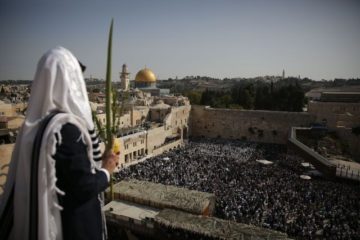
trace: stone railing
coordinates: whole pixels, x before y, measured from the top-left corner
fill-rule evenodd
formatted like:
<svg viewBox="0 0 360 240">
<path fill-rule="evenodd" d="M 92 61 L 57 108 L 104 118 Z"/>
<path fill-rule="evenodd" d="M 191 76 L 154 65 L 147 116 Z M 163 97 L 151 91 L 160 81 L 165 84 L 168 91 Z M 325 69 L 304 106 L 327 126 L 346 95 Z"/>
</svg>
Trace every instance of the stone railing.
<svg viewBox="0 0 360 240">
<path fill-rule="evenodd" d="M 310 131 L 311 128 L 296 127 L 292 127 L 290 132 L 290 136 L 289 137 L 288 142 L 291 148 L 295 150 L 298 154 L 306 159 L 320 171 L 326 175 L 330 177 L 335 177 L 336 175 L 336 165 L 332 163 L 326 158 L 321 155 L 304 144 L 297 139 L 296 134 L 297 131 Z"/>
</svg>

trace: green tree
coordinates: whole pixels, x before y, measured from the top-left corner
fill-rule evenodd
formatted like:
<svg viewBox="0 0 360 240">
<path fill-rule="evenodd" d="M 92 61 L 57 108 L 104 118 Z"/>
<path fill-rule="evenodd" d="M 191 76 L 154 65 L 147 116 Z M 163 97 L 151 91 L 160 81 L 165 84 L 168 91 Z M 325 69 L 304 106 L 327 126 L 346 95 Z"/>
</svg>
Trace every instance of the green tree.
<svg viewBox="0 0 360 240">
<path fill-rule="evenodd" d="M 211 92 L 207 89 L 202 93 L 201 100 L 201 105 L 211 105 L 211 97 L 212 99 Z"/>
<path fill-rule="evenodd" d="M 258 86 L 256 89 L 255 105 L 254 108 L 257 109 L 271 109 L 272 101 L 270 90 L 267 84 L 262 86 Z"/>
<path fill-rule="evenodd" d="M 201 104 L 202 97 L 202 93 L 198 91 L 188 91 L 190 92 L 186 92 L 185 95 L 186 96 L 190 99 L 189 100 L 192 105 L 197 105 Z"/>
<path fill-rule="evenodd" d="M 254 84 L 250 83 L 249 85 L 248 83 L 245 87 L 241 87 L 239 93 L 239 101 L 238 103 L 246 109 L 252 109 L 254 108 L 255 98 L 255 88 Z"/>
</svg>

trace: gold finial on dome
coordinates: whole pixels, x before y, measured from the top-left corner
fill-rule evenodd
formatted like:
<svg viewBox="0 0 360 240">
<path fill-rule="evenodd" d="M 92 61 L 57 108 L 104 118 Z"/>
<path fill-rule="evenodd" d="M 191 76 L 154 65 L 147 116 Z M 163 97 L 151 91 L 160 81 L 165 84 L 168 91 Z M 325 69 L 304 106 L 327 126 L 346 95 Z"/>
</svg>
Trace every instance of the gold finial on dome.
<svg viewBox="0 0 360 240">
<path fill-rule="evenodd" d="M 156 77 L 154 73 L 149 69 L 146 66 L 145 68 L 141 70 L 136 74 L 135 81 L 138 82 L 156 82 Z"/>
</svg>

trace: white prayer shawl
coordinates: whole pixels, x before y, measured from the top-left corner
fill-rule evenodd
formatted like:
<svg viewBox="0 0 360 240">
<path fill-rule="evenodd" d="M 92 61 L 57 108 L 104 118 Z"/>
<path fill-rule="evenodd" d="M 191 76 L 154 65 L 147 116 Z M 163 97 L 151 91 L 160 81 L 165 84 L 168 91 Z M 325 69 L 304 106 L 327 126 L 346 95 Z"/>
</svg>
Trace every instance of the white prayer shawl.
<svg viewBox="0 0 360 240">
<path fill-rule="evenodd" d="M 39 158 L 38 179 L 38 200 L 39 211 L 38 240 L 57 239 L 62 240 L 61 218 L 60 213 L 61 206 L 58 205 L 57 193 L 62 193 L 56 186 L 55 163 L 52 157 L 56 150 L 55 133 L 60 137 L 60 128 L 67 123 L 71 123 L 78 127 L 82 134 L 82 140 L 88 147 L 88 153 L 93 172 L 95 167 L 92 156 L 92 146 L 88 129 L 94 129 L 91 112 L 84 80 L 78 61 L 69 50 L 62 47 L 57 47 L 48 51 L 39 61 L 36 74 L 32 85 L 30 98 L 25 121 L 18 135 L 13 153 L 4 193 L 0 203 L 0 217 L 4 210 L 4 206 L 10 194 L 10 190 L 14 185 L 14 226 L 11 235 L 11 239 L 27 239 L 29 235 L 30 179 L 31 160 L 33 143 L 41 121 L 52 111 L 56 110 L 65 113 L 56 115 L 50 122 L 43 136 Z"/>
<path fill-rule="evenodd" d="M 57 193 L 66 194 L 56 187 L 55 164 L 55 160 L 50 156 L 54 156 L 56 152 L 56 144 L 61 144 L 62 141 L 60 131 L 63 125 L 70 123 L 76 126 L 81 132 L 81 140 L 88 148 L 88 155 L 89 159 L 93 159 L 92 152 L 92 142 L 88 130 L 84 127 L 85 125 L 84 121 L 76 116 L 64 113 L 66 114 L 57 114 L 49 123 L 44 133 L 41 146 L 42 150 L 39 157 L 39 176 L 38 174 L 39 190 L 38 198 L 39 213 L 38 217 L 39 221 L 38 228 L 38 235 L 39 239 L 62 239 L 61 218 L 59 210 L 62 210 L 62 207 L 58 205 Z M 91 170 L 94 175 L 96 166 L 94 161 L 91 161 Z M 57 141 L 55 135 L 59 136 Z"/>
</svg>

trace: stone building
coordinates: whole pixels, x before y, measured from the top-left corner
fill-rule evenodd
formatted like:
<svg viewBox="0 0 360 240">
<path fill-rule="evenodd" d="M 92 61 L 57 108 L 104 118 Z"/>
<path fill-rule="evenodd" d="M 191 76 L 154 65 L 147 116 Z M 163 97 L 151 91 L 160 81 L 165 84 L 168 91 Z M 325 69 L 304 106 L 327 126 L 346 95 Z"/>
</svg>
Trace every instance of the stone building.
<svg viewBox="0 0 360 240">
<path fill-rule="evenodd" d="M 124 135 L 119 137 L 121 148 L 119 160 L 119 167 L 125 167 L 144 159 L 144 158 L 154 156 L 162 153 L 165 151 L 182 146 L 188 135 L 188 120 L 191 108 L 190 104 L 179 106 L 171 106 L 159 101 L 158 103 L 149 107 L 148 115 L 143 118 L 137 118 L 140 122 L 132 121 L 136 125 L 128 132 L 124 132 Z M 137 110 L 134 110 L 134 112 L 141 112 Z"/>
<path fill-rule="evenodd" d="M 357 128 L 360 127 L 360 92 L 322 92 L 319 101 L 310 101 L 308 105 L 308 112 L 316 117 L 316 122 L 324 124 L 331 130 L 335 131 L 340 140 L 348 146 L 348 149 L 354 159 L 360 160 L 360 137 L 353 133 L 353 128 Z"/>
<path fill-rule="evenodd" d="M 184 143 L 184 139 L 188 138 L 188 123 L 191 107 L 189 101 L 186 99 L 182 99 L 182 105 L 173 105 L 167 104 L 165 99 L 158 98 L 155 103 L 147 108 L 143 106 L 141 107 L 135 107 L 128 113 L 132 116 L 131 121 L 132 128 L 127 133 L 123 131 L 124 135 L 119 137 L 121 147 L 119 163 L 119 167 L 125 167 L 135 163 L 142 159 L 160 154 L 168 150 L 182 146 Z M 176 103 L 178 101 L 172 100 Z"/>
<path fill-rule="evenodd" d="M 122 115 L 116 121 L 119 128 L 118 135 L 121 148 L 119 160 L 119 168 L 128 166 L 149 157 L 160 154 L 168 150 L 182 146 L 185 140 L 188 136 L 189 129 L 188 122 L 191 107 L 189 101 L 186 97 L 178 96 L 152 96 L 147 92 L 137 89 L 129 89 L 128 92 L 131 98 L 123 105 L 124 109 Z M 97 117 L 99 121 L 104 126 L 106 122 L 106 117 L 105 113 L 98 113 Z M 96 108 L 102 108 L 101 106 L 92 104 Z M 120 95 L 125 91 L 119 91 Z"/>
<path fill-rule="evenodd" d="M 26 107 L 27 103 L 9 103 L 2 101 L 0 101 L 0 144 L 7 143 L 11 143 L 15 141 L 16 135 L 18 130 L 21 126 L 24 121 L 25 117 L 24 118 L 23 112 Z"/>
<path fill-rule="evenodd" d="M 319 101 L 310 101 L 308 105 L 308 112 L 316 116 L 316 120 L 317 122 L 326 124 L 328 127 L 333 128 L 343 127 L 344 128 L 351 128 L 360 125 L 360 92 L 322 92 Z"/>
<path fill-rule="evenodd" d="M 4 102 L 5 101 L 0 101 L 0 116 L 13 116 L 15 113 L 15 109 L 13 104 Z"/>
</svg>

